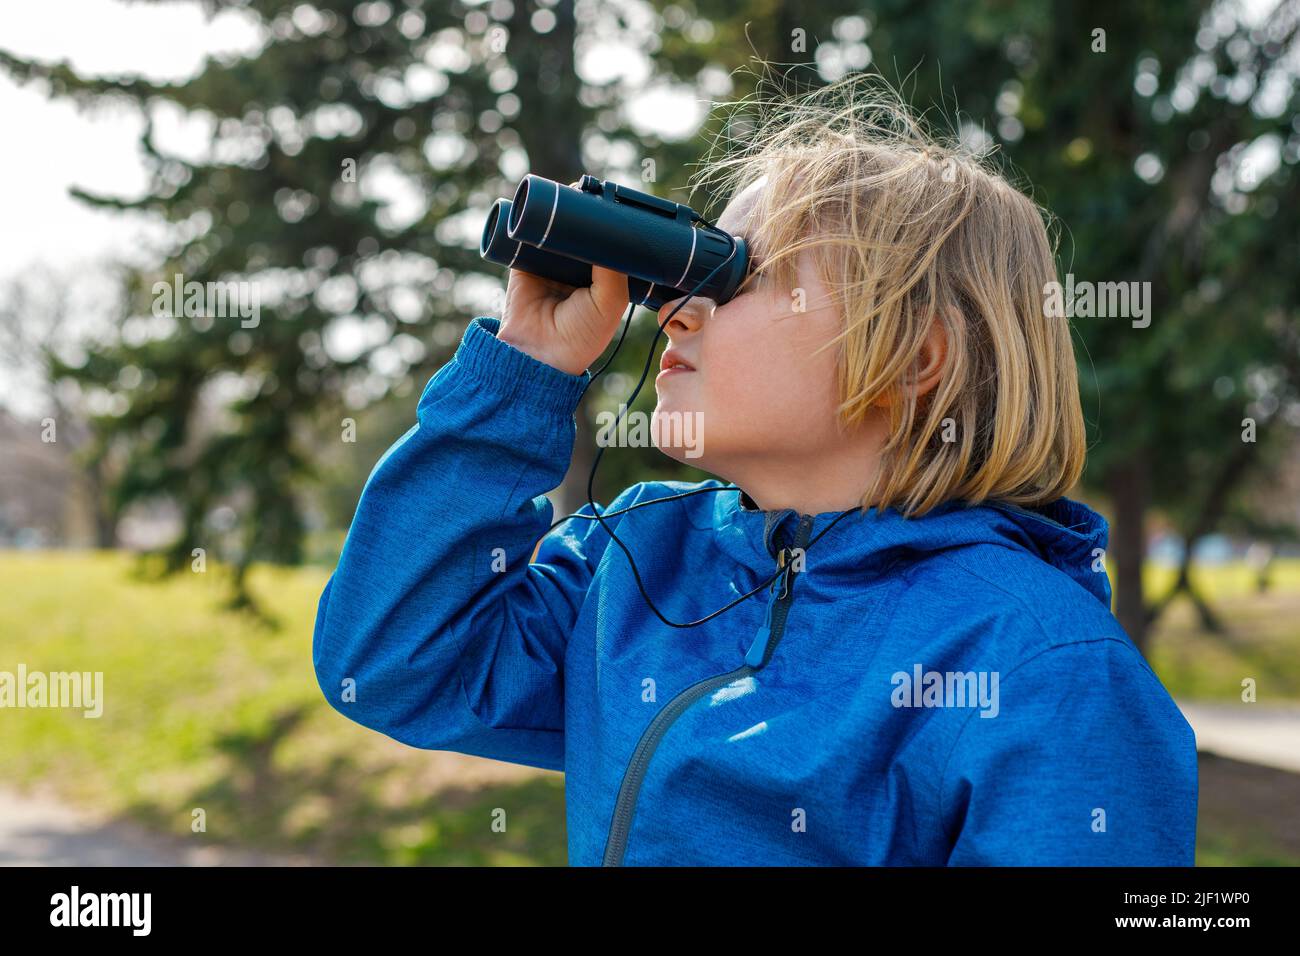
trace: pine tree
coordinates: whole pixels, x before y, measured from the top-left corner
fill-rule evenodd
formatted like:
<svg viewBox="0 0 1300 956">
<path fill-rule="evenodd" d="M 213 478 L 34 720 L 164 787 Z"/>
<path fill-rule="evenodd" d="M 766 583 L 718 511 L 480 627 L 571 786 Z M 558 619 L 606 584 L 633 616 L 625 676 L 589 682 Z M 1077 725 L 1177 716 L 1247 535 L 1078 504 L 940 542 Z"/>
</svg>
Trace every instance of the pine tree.
<svg viewBox="0 0 1300 956">
<path fill-rule="evenodd" d="M 116 510 L 166 499 L 178 504 L 185 530 L 165 552 L 169 569 L 188 567 L 195 547 L 235 564 L 238 599 L 247 600 L 243 574 L 252 561 L 296 562 L 302 555 L 307 512 L 303 492 L 328 444 L 352 440 L 359 411 L 394 394 L 402 398 L 408 422 L 422 381 L 448 360 L 469 317 L 493 313 L 506 271 L 479 258 L 477 238 L 488 206 L 529 171 L 564 182 L 605 168 L 584 168 L 583 135 L 595 129 L 607 145 L 625 132 L 611 90 L 580 82 L 574 64 L 578 17 L 596 17 L 596 5 L 432 2 L 294 2 L 212 0 L 209 13 L 240 9 L 258 21 L 266 41 L 255 55 L 207 63 L 198 75 L 178 83 L 80 76 L 66 64 L 46 65 L 0 53 L 0 67 L 17 79 L 42 84 L 52 96 L 92 104 L 111 98 L 136 105 L 148 121 L 140 143 L 150 178 L 147 195 L 135 200 L 78 192 L 90 204 L 154 213 L 172 227 L 157 269 L 130 277 L 131 308 L 114 339 L 93 350 L 86 364 L 57 370 L 87 389 L 112 393 L 120 413 L 97 419 L 101 453 L 119 462 L 111 500 Z M 166 103 L 209 123 L 209 150 L 200 162 L 171 154 L 154 138 L 155 119 Z M 181 290 L 221 282 L 258 304 L 258 316 L 190 314 L 170 294 L 180 275 Z M 327 346 L 346 327 L 365 332 L 364 344 L 342 358 Z M 384 184 L 398 183 L 414 212 L 383 202 Z M 580 426 L 579 459 L 591 460 L 591 428 Z M 569 485 L 585 489 L 586 471 L 575 466 Z M 639 137 L 636 152 L 657 142 Z"/>
</svg>

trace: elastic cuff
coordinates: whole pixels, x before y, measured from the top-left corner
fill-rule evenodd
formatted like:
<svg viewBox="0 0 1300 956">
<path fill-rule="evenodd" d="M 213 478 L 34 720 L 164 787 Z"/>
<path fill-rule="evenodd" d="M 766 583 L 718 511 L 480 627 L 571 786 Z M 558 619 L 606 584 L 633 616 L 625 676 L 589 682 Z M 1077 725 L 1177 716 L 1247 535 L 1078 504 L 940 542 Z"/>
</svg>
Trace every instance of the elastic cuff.
<svg viewBox="0 0 1300 956">
<path fill-rule="evenodd" d="M 507 399 L 524 402 L 545 411 L 574 413 L 580 398 L 591 376 L 588 371 L 572 375 L 545 363 L 498 339 L 500 319 L 480 315 L 470 322 L 452 359 L 464 372 L 493 390 L 495 394 Z"/>
</svg>

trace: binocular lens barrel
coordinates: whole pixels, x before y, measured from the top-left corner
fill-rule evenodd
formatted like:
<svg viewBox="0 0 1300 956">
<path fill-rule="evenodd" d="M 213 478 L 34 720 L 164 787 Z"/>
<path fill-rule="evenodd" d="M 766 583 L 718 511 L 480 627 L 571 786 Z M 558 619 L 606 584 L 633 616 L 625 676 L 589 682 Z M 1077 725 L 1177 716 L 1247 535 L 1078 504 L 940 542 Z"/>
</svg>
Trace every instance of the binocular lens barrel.
<svg viewBox="0 0 1300 956">
<path fill-rule="evenodd" d="M 479 246 L 482 258 L 574 286 L 591 285 L 591 264 L 629 275 L 629 299 L 654 310 L 688 293 L 722 303 L 730 300 L 746 275 L 749 263 L 743 240 L 694 225 L 701 218 L 689 207 L 584 174 L 577 188 L 530 174 L 519 183 L 513 201 L 498 200 L 490 211 Z"/>
<path fill-rule="evenodd" d="M 577 287 L 586 287 L 592 285 L 592 271 L 589 263 L 542 250 L 510 238 L 507 233 L 507 224 L 512 205 L 511 200 L 497 199 L 486 220 L 480 244 L 480 255 L 487 261 Z M 628 276 L 629 301 L 657 312 L 664 304 L 686 295 L 685 291 L 654 284 L 633 276 Z"/>
</svg>

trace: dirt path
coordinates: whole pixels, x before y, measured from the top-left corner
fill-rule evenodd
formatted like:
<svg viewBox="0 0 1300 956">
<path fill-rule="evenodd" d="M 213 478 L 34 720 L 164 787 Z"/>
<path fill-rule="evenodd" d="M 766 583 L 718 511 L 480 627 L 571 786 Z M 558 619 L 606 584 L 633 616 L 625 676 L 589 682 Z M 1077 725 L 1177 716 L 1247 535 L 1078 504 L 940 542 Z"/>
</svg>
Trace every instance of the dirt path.
<svg viewBox="0 0 1300 956">
<path fill-rule="evenodd" d="M 1198 751 L 1249 763 L 1300 773 L 1300 705 L 1228 703 L 1187 703 L 1179 701 L 1178 706 L 1195 732 Z"/>
<path fill-rule="evenodd" d="M 47 794 L 23 794 L 8 788 L 0 788 L 0 866 L 143 866 L 310 865 L 310 860 L 196 845 L 203 835 L 196 835 L 194 844 L 179 838 L 153 833 L 127 822 L 102 820 L 87 812 L 72 808 Z"/>
</svg>

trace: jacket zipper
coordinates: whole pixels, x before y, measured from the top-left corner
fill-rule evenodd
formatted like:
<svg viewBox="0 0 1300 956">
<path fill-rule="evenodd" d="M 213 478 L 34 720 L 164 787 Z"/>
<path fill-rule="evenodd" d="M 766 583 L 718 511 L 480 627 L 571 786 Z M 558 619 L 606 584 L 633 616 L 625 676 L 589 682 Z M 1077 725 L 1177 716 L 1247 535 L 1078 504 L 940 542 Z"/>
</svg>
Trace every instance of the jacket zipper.
<svg viewBox="0 0 1300 956">
<path fill-rule="evenodd" d="M 785 571 L 773 581 L 764 621 L 745 657 L 745 663 L 734 670 L 696 682 L 675 695 L 654 718 L 641 736 L 626 769 L 618 794 L 602 865 L 607 866 L 622 866 L 637 799 L 649 763 L 659 743 L 669 728 L 693 703 L 712 691 L 758 671 L 766 664 L 783 634 L 793 593 L 794 565 L 786 562 L 792 550 L 781 546 L 777 556 L 777 569 Z M 802 516 L 792 549 L 804 548 L 811 531 L 812 517 Z"/>
</svg>

